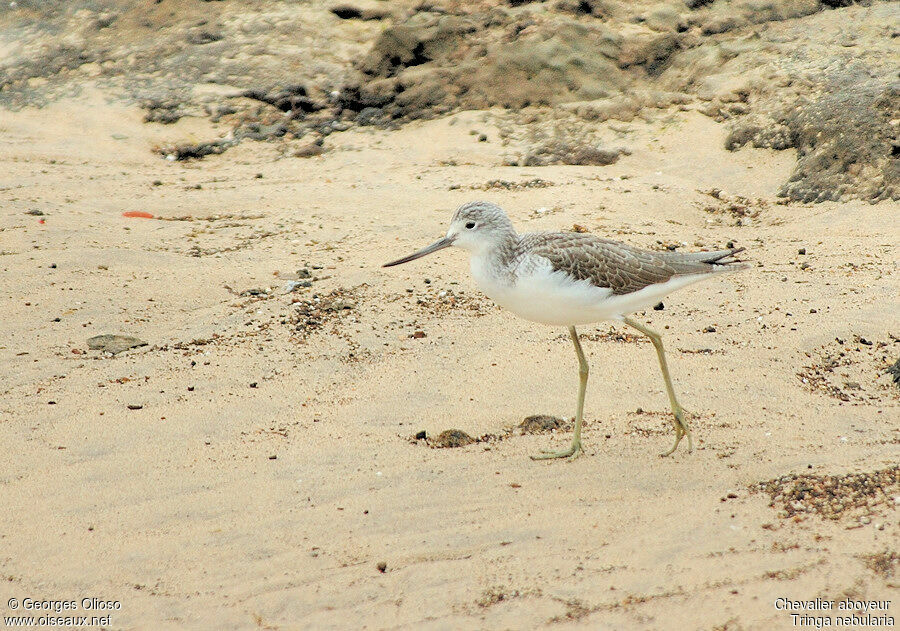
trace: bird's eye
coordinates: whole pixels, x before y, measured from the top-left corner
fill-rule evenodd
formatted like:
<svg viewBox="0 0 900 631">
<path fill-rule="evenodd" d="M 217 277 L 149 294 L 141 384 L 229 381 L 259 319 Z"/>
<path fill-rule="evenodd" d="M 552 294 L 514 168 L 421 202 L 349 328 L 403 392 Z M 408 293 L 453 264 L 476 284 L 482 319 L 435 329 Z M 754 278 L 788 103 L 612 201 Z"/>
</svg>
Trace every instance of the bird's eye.
<svg viewBox="0 0 900 631">
<path fill-rule="evenodd" d="M 476 223 L 472 221 L 465 223 L 465 227 L 468 229 L 472 229 L 475 227 Z"/>
</svg>

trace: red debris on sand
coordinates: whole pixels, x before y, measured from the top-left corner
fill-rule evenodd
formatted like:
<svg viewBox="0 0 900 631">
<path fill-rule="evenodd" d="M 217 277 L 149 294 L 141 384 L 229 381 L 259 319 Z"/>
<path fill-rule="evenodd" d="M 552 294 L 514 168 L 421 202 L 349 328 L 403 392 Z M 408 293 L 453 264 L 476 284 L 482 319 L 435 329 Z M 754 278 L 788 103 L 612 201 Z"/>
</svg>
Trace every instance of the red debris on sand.
<svg viewBox="0 0 900 631">
<path fill-rule="evenodd" d="M 127 211 L 122 213 L 123 217 L 136 218 L 146 218 L 150 219 L 155 218 L 153 214 L 143 211 Z"/>
</svg>

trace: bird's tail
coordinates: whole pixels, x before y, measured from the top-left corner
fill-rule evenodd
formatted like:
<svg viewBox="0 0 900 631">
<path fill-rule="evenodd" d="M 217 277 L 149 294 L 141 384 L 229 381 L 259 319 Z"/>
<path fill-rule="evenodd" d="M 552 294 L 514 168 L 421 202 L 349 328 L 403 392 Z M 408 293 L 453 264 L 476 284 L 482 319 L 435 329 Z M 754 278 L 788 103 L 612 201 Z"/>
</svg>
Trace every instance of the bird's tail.
<svg viewBox="0 0 900 631">
<path fill-rule="evenodd" d="M 739 267 L 745 267 L 744 263 L 733 256 L 744 251 L 744 247 L 715 251 L 690 252 L 688 253 L 670 252 L 664 253 L 665 258 L 674 263 L 705 263 L 713 265 L 718 265 Z"/>
</svg>

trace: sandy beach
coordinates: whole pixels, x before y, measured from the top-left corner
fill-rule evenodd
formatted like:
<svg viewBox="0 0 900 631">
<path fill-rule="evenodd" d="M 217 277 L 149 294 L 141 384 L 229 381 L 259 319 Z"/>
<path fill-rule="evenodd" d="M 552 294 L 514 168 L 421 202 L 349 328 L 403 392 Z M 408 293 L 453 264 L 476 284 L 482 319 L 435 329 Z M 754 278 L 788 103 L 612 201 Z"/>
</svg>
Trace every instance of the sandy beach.
<svg viewBox="0 0 900 631">
<path fill-rule="evenodd" d="M 301 158 L 310 138 L 246 141 L 200 160 L 166 160 L 164 147 L 225 136 L 228 124 L 189 114 L 170 124 L 147 122 L 140 104 L 112 97 L 103 83 L 85 75 L 76 94 L 0 111 L 0 388 L 0 549 L 3 615 L 107 615 L 108 629 L 791 629 L 800 624 L 791 614 L 890 616 L 893 623 L 852 628 L 890 628 L 898 616 L 900 390 L 887 370 L 900 356 L 898 203 L 892 199 L 803 202 L 778 194 L 797 166 L 798 150 L 745 146 L 729 152 L 730 123 L 708 115 L 702 102 L 672 103 L 628 120 L 583 121 L 572 108 L 465 109 L 388 128 L 357 125 L 326 136 L 321 154 Z M 454 208 L 477 198 L 501 204 L 520 231 L 580 229 L 645 248 L 695 250 L 739 246 L 751 268 L 683 289 L 635 318 L 662 332 L 676 389 L 690 416 L 696 449 L 660 458 L 673 439 L 668 405 L 651 343 L 631 330 L 608 322 L 580 328 L 590 365 L 583 456 L 571 462 L 533 462 L 528 455 L 569 443 L 577 379 L 566 329 L 528 323 L 498 308 L 476 289 L 464 251 L 447 250 L 394 269 L 380 265 L 442 237 Z M 611 165 L 513 165 L 541 130 L 575 124 L 598 145 L 627 148 Z M 90 349 L 86 340 L 100 334 L 133 335 L 147 344 L 114 354 Z M 77 614 L 23 609 L 27 601 L 77 601 Z M 554 431 L 525 432 L 519 424 L 538 413 L 562 419 Z M 438 435 L 453 428 L 476 440 L 463 448 L 439 448 Z M 109 612 L 84 608 L 84 597 L 119 603 Z M 820 608 L 797 612 L 785 602 L 818 600 Z M 860 601 L 891 601 L 886 609 L 863 611 Z"/>
</svg>

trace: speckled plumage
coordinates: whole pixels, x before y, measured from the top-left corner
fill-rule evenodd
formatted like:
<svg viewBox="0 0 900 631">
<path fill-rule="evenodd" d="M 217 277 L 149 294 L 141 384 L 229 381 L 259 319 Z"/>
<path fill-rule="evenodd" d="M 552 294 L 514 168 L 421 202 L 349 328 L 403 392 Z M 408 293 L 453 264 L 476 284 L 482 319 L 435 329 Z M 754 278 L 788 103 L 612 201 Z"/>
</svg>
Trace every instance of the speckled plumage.
<svg viewBox="0 0 900 631">
<path fill-rule="evenodd" d="M 515 248 L 516 256 L 524 258 L 526 254 L 543 257 L 549 260 L 554 270 L 559 270 L 578 280 L 587 280 L 596 287 L 611 289 L 616 296 L 632 293 L 654 284 L 661 284 L 677 276 L 715 273 L 734 262 L 727 259 L 741 249 L 731 249 L 722 251 L 685 254 L 644 250 L 618 242 L 580 233 L 544 232 L 521 234 Z"/>
</svg>

